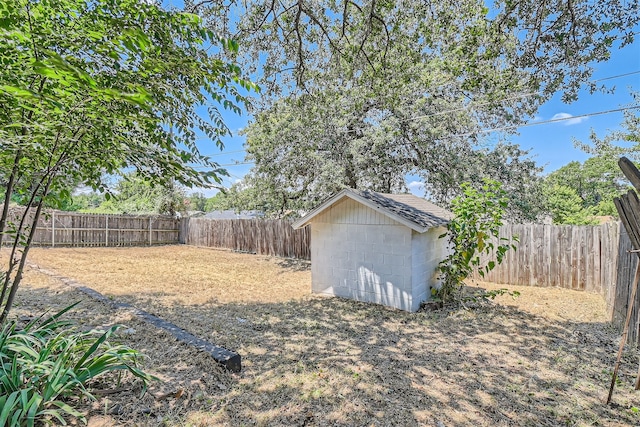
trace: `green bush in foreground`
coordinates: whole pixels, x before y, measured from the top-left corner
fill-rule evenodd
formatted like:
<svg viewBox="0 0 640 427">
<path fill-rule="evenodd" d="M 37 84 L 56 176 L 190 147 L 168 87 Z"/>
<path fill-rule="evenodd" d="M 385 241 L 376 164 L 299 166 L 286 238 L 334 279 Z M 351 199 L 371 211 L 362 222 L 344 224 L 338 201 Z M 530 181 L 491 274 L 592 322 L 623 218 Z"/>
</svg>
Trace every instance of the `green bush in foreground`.
<svg viewBox="0 0 640 427">
<path fill-rule="evenodd" d="M 86 387 L 90 381 L 104 374 L 115 371 L 128 372 L 142 380 L 144 390 L 152 377 L 138 369 L 139 352 L 123 345 L 110 345 L 107 340 L 120 326 L 114 326 L 106 331 L 78 332 L 70 322 L 58 319 L 76 305 L 75 304 L 47 318 L 42 316 L 18 330 L 16 322 L 8 322 L 0 330 L 0 426 L 30 426 L 49 421 L 66 424 L 65 417 L 75 417 L 84 421 L 84 417 L 73 405 L 83 396 L 89 399 L 96 399 Z"/>
</svg>

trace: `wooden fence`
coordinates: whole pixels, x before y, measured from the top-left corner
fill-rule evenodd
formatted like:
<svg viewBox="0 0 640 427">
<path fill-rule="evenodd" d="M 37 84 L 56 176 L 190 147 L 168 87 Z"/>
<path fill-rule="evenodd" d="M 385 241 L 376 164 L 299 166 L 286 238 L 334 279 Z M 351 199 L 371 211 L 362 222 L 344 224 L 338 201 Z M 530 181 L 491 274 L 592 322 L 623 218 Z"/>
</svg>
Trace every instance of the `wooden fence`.
<svg viewBox="0 0 640 427">
<path fill-rule="evenodd" d="M 231 249 L 237 251 L 264 255 L 303 259 L 310 260 L 310 232 L 309 227 L 297 230 L 292 229 L 290 221 L 282 220 L 247 219 L 216 220 L 201 218 L 184 218 L 181 224 L 181 243 L 197 246 L 223 248 Z"/>
<path fill-rule="evenodd" d="M 545 287 L 558 287 L 598 293 L 606 299 L 613 324 L 620 328 L 626 316 L 630 291 L 639 257 L 631 252 L 631 241 L 618 221 L 597 226 L 563 226 L 532 224 L 524 225 L 506 224 L 499 230 L 502 237 L 518 236 L 517 250 L 508 252 L 502 264 L 482 278 L 493 283 Z M 214 220 L 202 218 L 185 218 L 181 220 L 168 217 L 153 216 L 88 214 L 55 211 L 44 214 L 40 219 L 33 244 L 44 246 L 130 246 L 183 243 L 188 245 L 231 249 L 236 251 L 291 258 L 310 259 L 310 227 L 294 230 L 288 221 L 255 219 L 247 220 Z M 634 345 L 640 344 L 640 293 L 634 303 L 629 339 Z M 11 220 L 15 221 L 21 209 L 12 209 Z"/>
<path fill-rule="evenodd" d="M 34 245 L 55 247 L 62 246 L 137 246 L 179 243 L 180 220 L 163 216 L 147 216 L 96 214 L 85 214 L 72 212 L 51 211 L 42 214 L 37 226 L 34 238 Z M 13 209 L 10 217 L 11 221 L 15 222 L 23 209 Z"/>
<path fill-rule="evenodd" d="M 638 262 L 638 257 L 635 253 L 629 252 L 633 249 L 631 241 L 624 227 L 621 226 L 618 253 L 618 262 L 617 275 L 612 304 L 612 322 L 616 328 L 622 331 L 626 318 L 630 296 L 636 269 Z M 639 346 L 640 342 L 640 294 L 636 294 L 636 300 L 632 302 L 633 307 L 629 330 L 628 341 L 631 345 Z"/>
<path fill-rule="evenodd" d="M 520 242 L 516 243 L 517 251 L 509 251 L 502 264 L 486 275 L 483 280 L 500 284 L 508 284 L 543 287 L 550 286 L 598 293 L 604 297 L 614 326 L 621 331 L 626 317 L 632 283 L 638 261 L 638 256 L 630 252 L 632 245 L 626 231 L 618 221 L 597 226 L 507 225 L 500 228 L 500 236 L 507 238 L 517 234 Z M 637 347 L 640 343 L 640 293 L 634 302 L 628 338 L 628 342 Z"/>
<path fill-rule="evenodd" d="M 525 225 L 509 224 L 500 227 L 500 236 L 507 238 L 518 236 L 520 242 L 514 243 L 517 251 L 508 251 L 503 262 L 485 276 L 484 280 L 494 283 L 544 287 L 548 286 L 587 291 L 601 294 L 608 301 L 613 301 L 614 287 L 617 275 L 617 262 L 619 247 L 620 223 L 612 222 L 596 226 L 565 226 L 541 224 L 529 224 Z"/>
</svg>

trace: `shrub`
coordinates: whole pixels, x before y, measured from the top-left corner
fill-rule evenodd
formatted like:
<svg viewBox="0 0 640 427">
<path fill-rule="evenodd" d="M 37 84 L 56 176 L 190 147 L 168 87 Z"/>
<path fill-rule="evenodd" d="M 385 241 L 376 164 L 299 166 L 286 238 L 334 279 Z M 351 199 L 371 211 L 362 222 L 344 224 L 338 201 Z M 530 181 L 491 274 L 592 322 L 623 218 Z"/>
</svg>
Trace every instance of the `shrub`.
<svg viewBox="0 0 640 427">
<path fill-rule="evenodd" d="M 452 200 L 452 210 L 455 216 L 447 225 L 447 232 L 439 237 L 448 239 L 451 252 L 438 266 L 442 286 L 438 289 L 433 289 L 434 297 L 446 303 L 460 299 L 460 292 L 464 282 L 476 269 L 481 276 L 493 269 L 496 265 L 501 263 L 507 251 L 511 248 L 516 249 L 507 238 L 499 237 L 499 227 L 503 224 L 502 220 L 507 203 L 506 195 L 499 182 L 485 179 L 480 189 L 475 189 L 468 183 L 462 183 L 463 195 Z M 486 264 L 482 261 L 481 256 L 486 256 Z M 486 297 L 493 298 L 497 295 L 488 294 Z M 490 256 L 495 257 L 495 261 L 489 260 Z M 515 242 L 518 238 L 513 236 Z"/>
<path fill-rule="evenodd" d="M 37 422 L 51 420 L 66 425 L 65 417 L 75 417 L 84 421 L 84 417 L 73 405 L 82 397 L 96 399 L 86 387 L 94 379 L 110 372 L 128 372 L 143 381 L 143 392 L 152 377 L 138 369 L 139 352 L 123 345 L 111 345 L 107 340 L 120 326 L 114 326 L 105 331 L 79 332 L 69 321 L 61 321 L 60 317 L 74 307 L 76 303 L 49 317 L 40 316 L 19 330 L 16 322 L 7 322 L 0 331 L 0 426 L 33 426 Z"/>
</svg>

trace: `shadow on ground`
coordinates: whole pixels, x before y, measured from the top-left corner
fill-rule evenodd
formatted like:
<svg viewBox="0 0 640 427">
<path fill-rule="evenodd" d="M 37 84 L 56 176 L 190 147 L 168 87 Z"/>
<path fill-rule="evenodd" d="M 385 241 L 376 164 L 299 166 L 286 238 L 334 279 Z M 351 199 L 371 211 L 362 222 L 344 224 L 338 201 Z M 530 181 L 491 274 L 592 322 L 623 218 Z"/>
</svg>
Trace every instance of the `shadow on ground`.
<svg viewBox="0 0 640 427">
<path fill-rule="evenodd" d="M 311 262 L 307 260 L 296 259 L 290 258 L 278 258 L 276 262 L 277 265 L 284 269 L 297 272 L 302 271 L 311 271 Z"/>
<path fill-rule="evenodd" d="M 104 412 L 119 423 L 213 425 L 389 425 L 478 426 L 634 425 L 639 423 L 640 398 L 632 389 L 638 359 L 636 352 L 626 352 L 615 397 L 616 406 L 603 405 L 617 349 L 618 335 L 607 324 L 549 320 L 508 306 L 488 306 L 446 314 L 438 312 L 408 313 L 337 298 L 312 298 L 281 303 L 163 305 L 161 299 L 151 299 L 146 295 L 125 295 L 117 298 L 159 316 L 204 339 L 242 354 L 244 370 L 239 374 L 223 373 L 210 358 L 174 341 L 167 335 L 123 313 L 116 313 L 68 288 L 22 288 L 18 313 L 35 312 L 83 298 L 84 302 L 74 315 L 80 322 L 94 326 L 122 322 L 137 332 L 120 338 L 148 355 L 147 366 L 165 381 L 151 388 L 155 397 L 111 396 Z M 165 396 L 180 388 L 186 392 L 180 399 Z M 120 404 L 120 413 L 108 411 Z"/>
</svg>

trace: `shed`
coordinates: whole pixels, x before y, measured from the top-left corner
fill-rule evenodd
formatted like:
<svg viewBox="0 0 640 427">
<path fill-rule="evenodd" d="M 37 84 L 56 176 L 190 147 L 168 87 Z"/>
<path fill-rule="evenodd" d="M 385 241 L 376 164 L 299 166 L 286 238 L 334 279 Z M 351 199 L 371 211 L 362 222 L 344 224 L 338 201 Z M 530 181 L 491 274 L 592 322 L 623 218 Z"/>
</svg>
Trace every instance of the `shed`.
<svg viewBox="0 0 640 427">
<path fill-rule="evenodd" d="M 447 223 L 452 217 L 452 213 L 410 193 L 397 195 L 349 189 L 345 189 L 327 200 L 303 217 L 292 224 L 295 229 L 311 225 L 311 252 L 312 292 L 343 297 L 386 305 L 408 311 L 417 311 L 421 303 L 429 299 L 432 287 L 438 286 L 436 267 L 447 254 L 446 239 L 439 239 Z"/>
</svg>

